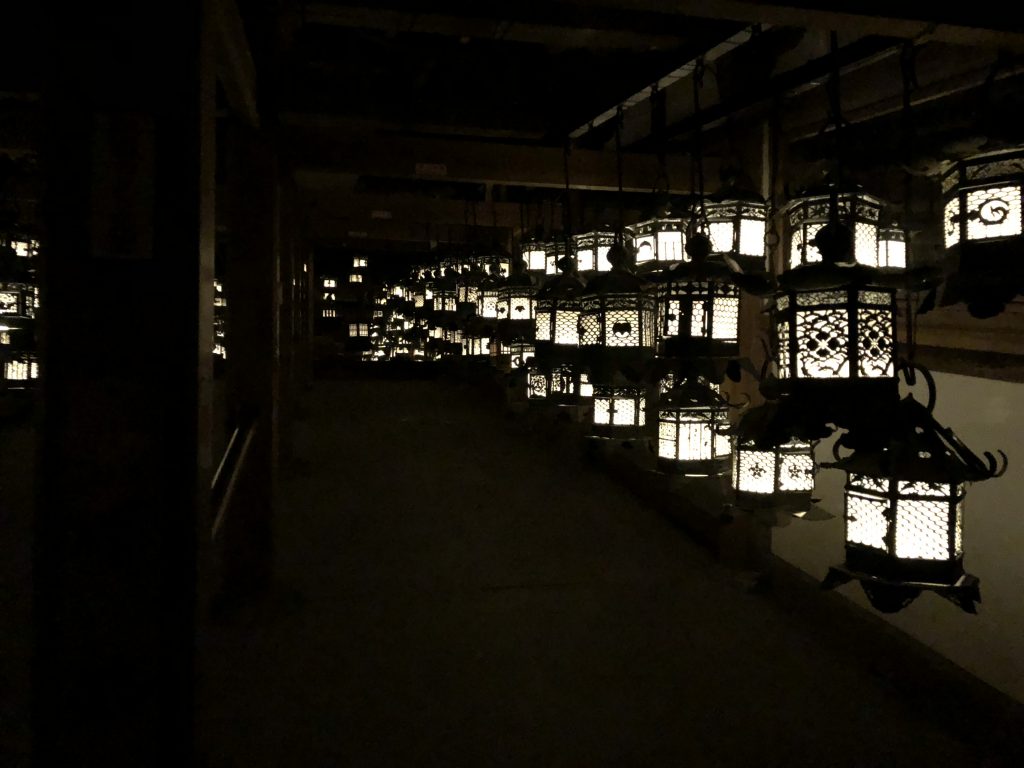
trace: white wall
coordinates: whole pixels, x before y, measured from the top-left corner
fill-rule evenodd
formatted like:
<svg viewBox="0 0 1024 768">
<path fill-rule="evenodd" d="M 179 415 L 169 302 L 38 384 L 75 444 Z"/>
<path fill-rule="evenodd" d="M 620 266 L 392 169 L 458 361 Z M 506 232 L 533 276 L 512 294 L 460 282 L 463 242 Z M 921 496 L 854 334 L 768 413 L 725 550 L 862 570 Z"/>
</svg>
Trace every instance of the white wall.
<svg viewBox="0 0 1024 768">
<path fill-rule="evenodd" d="M 943 425 L 951 428 L 977 454 L 1002 448 L 1011 462 L 1005 476 L 970 486 L 965 505 L 964 563 L 966 571 L 980 577 L 982 601 L 975 617 L 932 593 L 924 593 L 898 614 L 877 614 L 995 687 L 1024 703 L 1024 384 L 936 373 L 938 397 L 934 415 Z M 823 578 L 829 566 L 843 562 L 842 488 L 846 476 L 838 470 L 822 470 L 815 490 L 821 506 L 836 518 L 821 522 L 796 521 L 774 531 L 773 546 L 776 555 L 818 578 Z M 838 589 L 844 596 L 873 612 L 858 583 L 853 582 Z M 831 461 L 831 441 L 819 446 L 819 461 Z"/>
</svg>

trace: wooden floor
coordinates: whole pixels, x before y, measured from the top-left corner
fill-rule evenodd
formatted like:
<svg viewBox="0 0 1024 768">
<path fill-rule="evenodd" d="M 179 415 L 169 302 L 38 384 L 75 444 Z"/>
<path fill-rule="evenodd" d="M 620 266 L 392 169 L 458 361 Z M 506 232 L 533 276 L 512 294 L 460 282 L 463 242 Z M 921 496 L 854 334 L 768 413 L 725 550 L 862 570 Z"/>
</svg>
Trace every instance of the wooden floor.
<svg viewBox="0 0 1024 768">
<path fill-rule="evenodd" d="M 205 629 L 200 638 L 200 749 L 206 766 L 580 766 L 855 767 L 1004 765 L 944 730 L 883 680 L 831 648 L 767 597 L 752 593 L 675 528 L 561 444 L 547 444 L 463 386 L 446 381 L 337 381 L 318 382 L 293 439 L 297 458 L 284 478 L 277 528 L 277 577 L 270 598 Z"/>
</svg>

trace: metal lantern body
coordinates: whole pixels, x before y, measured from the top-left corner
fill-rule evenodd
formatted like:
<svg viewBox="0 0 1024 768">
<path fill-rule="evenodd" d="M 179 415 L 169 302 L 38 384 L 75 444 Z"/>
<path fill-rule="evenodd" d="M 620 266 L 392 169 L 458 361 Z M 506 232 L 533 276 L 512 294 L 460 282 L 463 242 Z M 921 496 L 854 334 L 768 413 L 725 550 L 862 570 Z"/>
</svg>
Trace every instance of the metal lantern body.
<svg viewBox="0 0 1024 768">
<path fill-rule="evenodd" d="M 481 284 L 488 278 L 477 265 L 464 269 L 458 278 L 456 286 L 457 294 L 457 305 L 461 312 L 472 314 L 478 313 L 479 307 Z"/>
<path fill-rule="evenodd" d="M 577 268 L 580 273 L 593 272 L 611 272 L 612 266 L 608 259 L 608 253 L 615 240 L 615 235 L 614 231 L 603 229 L 588 232 L 574 236 L 573 240 L 575 247 L 577 262 Z"/>
<path fill-rule="evenodd" d="M 569 272 L 548 279 L 538 292 L 535 308 L 535 339 L 539 347 L 545 345 L 563 348 L 576 348 L 579 344 L 579 324 L 580 302 L 585 286 L 574 273 Z"/>
<path fill-rule="evenodd" d="M 853 429 L 836 443 L 837 462 L 827 465 L 847 471 L 844 501 L 846 559 L 843 566 L 831 569 L 826 587 L 857 578 L 873 604 L 882 611 L 897 611 L 916 597 L 922 589 L 934 590 L 959 603 L 964 609 L 973 612 L 973 603 L 980 599 L 977 580 L 963 571 L 963 512 L 967 483 L 999 476 L 1005 469 L 1005 455 L 1002 468 L 990 453 L 984 461 L 972 453 L 949 429 L 941 426 L 931 414 L 931 408 L 907 396 L 881 424 L 865 425 L 867 436 Z M 854 450 L 847 458 L 837 458 L 844 447 Z"/>
<path fill-rule="evenodd" d="M 433 299 L 433 311 L 437 317 L 454 317 L 457 310 L 457 302 L 458 294 L 456 282 L 456 278 L 453 273 L 447 272 L 442 278 L 435 280 L 432 291 Z"/>
<path fill-rule="evenodd" d="M 1009 302 L 1024 290 L 1024 261 L 1021 254 L 1024 243 L 1024 210 L 1021 205 L 1024 186 L 1024 147 L 1012 150 L 973 156 L 956 163 L 943 177 L 945 236 L 946 251 L 957 259 L 958 271 L 950 280 L 955 298 L 966 303 L 969 312 L 975 317 L 986 318 L 999 314 Z"/>
<path fill-rule="evenodd" d="M 806 412 L 799 401 L 784 399 L 778 402 L 768 402 L 748 410 L 728 431 L 732 438 L 732 483 L 734 506 L 748 510 L 765 510 L 795 514 L 807 512 L 811 505 L 817 467 L 814 457 L 813 442 L 828 435 L 832 431 L 827 427 L 814 428 L 803 420 Z"/>
<path fill-rule="evenodd" d="M 726 190 L 708 199 L 704 207 L 707 224 L 707 233 L 710 238 L 713 253 L 728 253 L 761 265 L 764 263 L 767 220 L 767 206 L 764 200 L 756 194 L 744 192 L 733 188 Z"/>
<path fill-rule="evenodd" d="M 896 385 L 895 303 L 896 285 L 877 270 L 864 266 L 821 263 L 799 267 L 780 276 L 774 314 L 774 323 L 778 341 L 778 358 L 781 392 L 792 394 L 845 394 L 853 399 L 863 398 L 869 389 L 885 394 L 894 394 Z"/>
<path fill-rule="evenodd" d="M 685 245 L 685 232 L 687 224 L 686 219 L 669 217 L 656 217 L 629 227 L 628 232 L 632 238 L 636 265 L 642 269 L 652 269 L 686 260 Z"/>
<path fill-rule="evenodd" d="M 526 264 L 526 268 L 529 272 L 540 274 L 547 272 L 547 252 L 551 245 L 538 239 L 533 239 L 522 242 L 522 259 Z M 552 271 L 547 274 L 554 274 L 556 271 Z M 552 263 L 552 269 L 554 270 L 554 263 Z"/>
<path fill-rule="evenodd" d="M 579 346 L 592 350 L 603 349 L 617 349 L 630 350 L 653 349 L 655 336 L 655 300 L 645 284 L 628 272 L 615 271 L 592 279 L 586 289 L 580 303 L 579 336 Z"/>
<path fill-rule="evenodd" d="M 729 427 L 728 405 L 710 384 L 700 379 L 687 379 L 663 395 L 658 406 L 659 417 L 657 463 L 660 472 L 688 476 L 721 476 L 728 472 L 730 464 L 730 439 L 724 432 Z"/>
<path fill-rule="evenodd" d="M 5 388 L 13 390 L 30 388 L 39 377 L 38 359 L 35 352 L 24 351 L 0 354 L 3 366 L 3 383 Z"/>
<path fill-rule="evenodd" d="M 529 367 L 527 375 L 527 391 L 528 399 L 534 401 L 543 401 L 562 406 L 574 406 L 578 403 L 579 381 L 579 376 L 571 364 L 556 365 L 547 370 L 543 366 L 535 364 Z"/>
<path fill-rule="evenodd" d="M 0 282 L 0 320 L 6 317 L 35 317 L 35 305 L 36 289 L 32 284 L 21 282 Z"/>
<path fill-rule="evenodd" d="M 882 203 L 879 199 L 856 190 L 841 190 L 823 189 L 795 199 L 786 207 L 785 218 L 787 226 L 786 249 L 786 269 L 793 269 L 803 265 L 822 262 L 822 255 L 814 241 L 820 229 L 830 222 L 832 197 L 834 193 L 839 220 L 850 229 L 854 236 L 854 258 L 857 263 L 872 267 L 878 267 L 878 224 Z"/>
<path fill-rule="evenodd" d="M 504 280 L 493 273 L 483 278 L 480 284 L 476 312 L 478 316 L 486 320 L 496 320 L 500 318 L 499 305 L 502 296 Z"/>
<path fill-rule="evenodd" d="M 514 323 L 523 327 L 532 329 L 536 315 L 536 297 L 537 289 L 530 275 L 525 272 L 520 272 L 510 277 L 500 289 L 496 310 L 498 320 Z"/>
<path fill-rule="evenodd" d="M 612 439 L 635 439 L 643 436 L 646 423 L 646 390 L 644 386 L 615 384 L 592 384 L 593 408 L 593 419 L 590 431 L 590 437 Z"/>
<path fill-rule="evenodd" d="M 657 289 L 657 333 L 664 354 L 681 358 L 715 356 L 734 356 L 738 350 L 739 315 L 740 301 L 739 288 L 730 281 L 728 267 L 713 257 L 702 263 L 681 263 L 659 275 Z"/>
</svg>

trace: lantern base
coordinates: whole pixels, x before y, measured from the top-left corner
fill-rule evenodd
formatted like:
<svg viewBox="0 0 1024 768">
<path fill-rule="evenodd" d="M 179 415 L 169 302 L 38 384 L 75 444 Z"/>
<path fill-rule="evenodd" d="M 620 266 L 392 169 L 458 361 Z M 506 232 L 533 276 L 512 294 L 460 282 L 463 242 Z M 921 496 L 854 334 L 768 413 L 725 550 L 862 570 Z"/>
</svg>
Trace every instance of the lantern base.
<svg viewBox="0 0 1024 768">
<path fill-rule="evenodd" d="M 795 491 L 785 492 L 781 491 L 769 494 L 754 493 L 736 490 L 734 494 L 733 507 L 749 511 L 765 511 L 769 510 L 792 515 L 806 513 L 813 504 L 812 491 Z"/>
<path fill-rule="evenodd" d="M 848 543 L 845 548 L 845 565 L 853 571 L 872 574 L 880 578 L 896 582 L 914 582 L 948 584 L 953 584 L 964 574 L 962 562 L 962 557 L 942 560 L 899 559 L 874 548 Z"/>
<path fill-rule="evenodd" d="M 730 457 L 704 460 L 677 460 L 664 458 L 659 456 L 657 460 L 657 470 L 663 474 L 676 475 L 695 477 L 720 477 L 730 473 Z"/>
<path fill-rule="evenodd" d="M 844 565 L 831 567 L 821 585 L 824 589 L 832 589 L 854 580 L 858 581 L 873 607 L 884 613 L 894 613 L 900 611 L 916 599 L 922 591 L 930 591 L 959 606 L 964 612 L 977 614 L 976 604 L 981 602 L 979 579 L 971 574 L 962 573 L 953 583 L 939 583 L 927 581 L 899 580 L 885 579 L 873 574 L 855 570 Z"/>
</svg>

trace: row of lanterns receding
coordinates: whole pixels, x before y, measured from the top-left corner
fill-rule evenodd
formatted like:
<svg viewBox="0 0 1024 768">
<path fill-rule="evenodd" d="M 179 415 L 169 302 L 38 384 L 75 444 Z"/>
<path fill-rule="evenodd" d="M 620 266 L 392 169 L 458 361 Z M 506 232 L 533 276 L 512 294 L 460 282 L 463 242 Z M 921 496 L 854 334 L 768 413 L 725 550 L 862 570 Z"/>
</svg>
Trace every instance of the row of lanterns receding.
<svg viewBox="0 0 1024 768">
<path fill-rule="evenodd" d="M 30 389 L 39 378 L 35 325 L 40 306 L 35 263 L 38 251 L 38 242 L 23 236 L 0 237 L 0 392 Z"/>
<path fill-rule="evenodd" d="M 651 442 L 660 472 L 682 477 L 730 478 L 732 506 L 776 523 L 785 515 L 814 517 L 815 444 L 829 438 L 852 453 L 826 465 L 847 471 L 844 506 L 846 562 L 830 571 L 827 585 L 858 579 L 872 603 L 882 611 L 899 610 L 923 590 L 933 590 L 971 611 L 979 598 L 977 580 L 963 572 L 963 501 L 968 483 L 999 475 L 1003 470 L 990 455 L 982 462 L 932 416 L 934 387 L 925 406 L 899 394 L 900 376 L 913 382 L 916 372 L 900 364 L 896 340 L 897 300 L 938 287 L 938 272 L 908 268 L 907 240 L 902 229 L 879 227 L 883 203 L 857 189 L 831 186 L 793 201 L 784 212 L 784 270 L 776 278 L 764 265 L 768 220 L 766 204 L 752 195 L 729 194 L 704 201 L 700 215 L 655 217 L 627 229 L 628 238 L 603 230 L 551 242 L 534 239 L 522 243 L 522 262 L 497 253 L 416 270 L 408 283 L 387 289 L 388 316 L 403 315 L 401 327 L 383 324 L 369 358 L 384 359 L 404 354 L 417 359 L 485 356 L 521 381 L 528 401 L 589 411 L 591 438 Z M 1020 156 L 1016 154 L 1016 187 L 992 185 L 993 163 L 986 165 L 984 196 L 964 185 L 980 178 L 961 165 L 946 208 L 946 218 L 959 226 L 946 243 L 957 247 L 996 241 L 1004 255 L 1008 237 L 1020 248 Z M 741 292 L 762 298 L 772 315 L 773 360 L 759 380 L 765 404 L 741 409 L 722 393 L 723 370 L 736 380 Z"/>
</svg>

